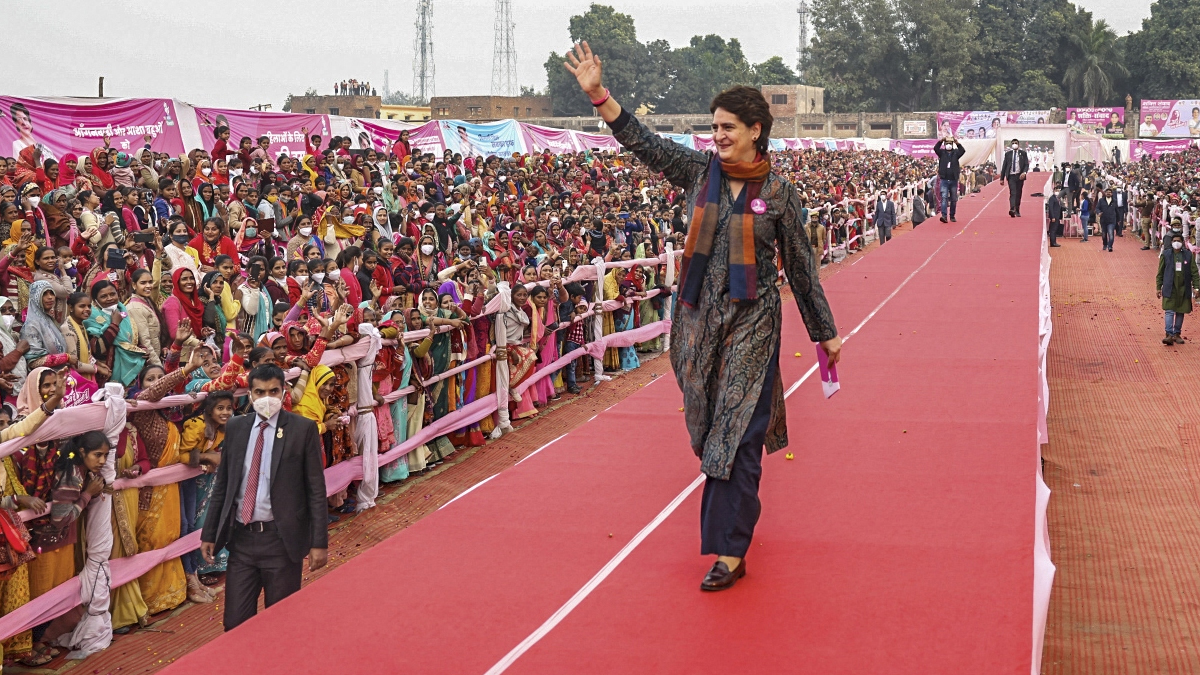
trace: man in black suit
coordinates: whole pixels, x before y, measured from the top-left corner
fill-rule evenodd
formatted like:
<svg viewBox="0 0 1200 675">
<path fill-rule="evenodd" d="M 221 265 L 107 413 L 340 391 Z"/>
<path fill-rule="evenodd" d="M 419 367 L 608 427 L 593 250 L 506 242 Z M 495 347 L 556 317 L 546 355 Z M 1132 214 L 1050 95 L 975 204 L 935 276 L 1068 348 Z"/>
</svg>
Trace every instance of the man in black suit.
<svg viewBox="0 0 1200 675">
<path fill-rule="evenodd" d="M 1083 181 L 1082 173 L 1078 164 L 1074 164 L 1070 168 L 1064 181 L 1070 197 L 1069 208 L 1070 213 L 1077 213 L 1080 207 L 1080 200 Z"/>
<path fill-rule="evenodd" d="M 878 239 L 881 245 L 892 238 L 892 229 L 896 224 L 896 219 L 895 204 L 888 198 L 886 193 L 880 192 L 875 203 L 874 211 L 873 222 L 876 227 Z"/>
<path fill-rule="evenodd" d="M 1007 179 L 1010 196 L 1010 208 L 1009 213 L 1010 217 L 1019 217 L 1023 186 L 1029 167 L 1029 162 L 1027 153 L 1019 148 L 1019 139 L 1013 139 L 1010 146 L 1010 150 L 1005 153 L 1000 178 L 1002 186 Z"/>
<path fill-rule="evenodd" d="M 1122 187 L 1119 186 L 1113 190 L 1113 196 L 1116 207 L 1116 215 L 1117 219 L 1116 228 L 1116 235 L 1123 238 L 1123 233 L 1128 215 L 1128 192 Z"/>
<path fill-rule="evenodd" d="M 1055 186 L 1055 191 L 1051 193 L 1046 203 L 1046 208 L 1048 227 L 1049 247 L 1061 247 L 1057 242 L 1057 237 L 1061 236 L 1063 231 L 1063 206 L 1058 194 L 1062 189 L 1061 184 Z"/>
<path fill-rule="evenodd" d="M 227 423 L 222 461 L 216 473 L 210 515 L 203 527 L 201 553 L 211 565 L 215 552 L 225 546 L 229 551 L 226 585 L 225 630 L 231 630 L 256 614 L 259 594 L 264 591 L 267 608 L 301 588 L 303 558 L 308 555 L 310 572 L 323 567 L 327 563 L 328 519 L 321 439 L 315 422 L 281 410 L 285 384 L 283 371 L 274 365 L 260 365 L 248 375 L 248 385 L 255 414 L 237 416 Z"/>
<path fill-rule="evenodd" d="M 1097 201 L 1095 207 L 1102 234 L 1102 250 L 1112 252 L 1116 229 L 1117 209 L 1113 194 L 1113 189 L 1109 186 Z"/>
<path fill-rule="evenodd" d="M 934 151 L 938 158 L 938 173 L 941 209 L 940 222 L 947 223 L 947 209 L 949 213 L 950 222 L 956 222 L 955 218 L 959 186 L 958 182 L 961 175 L 960 158 L 965 155 L 965 148 L 951 134 L 935 143 Z"/>
</svg>

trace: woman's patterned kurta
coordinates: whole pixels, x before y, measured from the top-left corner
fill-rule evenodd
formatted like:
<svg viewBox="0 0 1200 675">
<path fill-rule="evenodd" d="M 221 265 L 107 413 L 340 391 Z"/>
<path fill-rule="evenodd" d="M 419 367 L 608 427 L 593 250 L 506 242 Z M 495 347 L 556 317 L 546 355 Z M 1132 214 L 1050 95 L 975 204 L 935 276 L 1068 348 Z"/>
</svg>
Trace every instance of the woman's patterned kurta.
<svg viewBox="0 0 1200 675">
<path fill-rule="evenodd" d="M 817 343 L 837 337 L 837 330 L 819 280 L 819 267 L 815 263 L 801 219 L 801 206 L 793 184 L 772 172 L 767 178 L 760 195 L 769 208 L 754 218 L 758 300 L 734 304 L 728 297 L 728 224 L 734 201 L 727 179 L 722 180 L 717 232 L 696 308 L 674 302 L 670 357 L 684 400 L 686 421 L 694 451 L 702 460 L 702 472 L 713 478 L 728 479 L 737 448 L 749 424 L 773 353 L 779 348 L 782 316 L 775 258 L 777 248 L 810 338 Z M 698 193 L 703 188 L 711 155 L 689 149 L 659 136 L 630 116 L 629 123 L 613 136 L 648 166 L 688 192 L 688 204 L 695 204 Z M 771 453 L 788 445 L 782 378 L 776 373 L 766 448 Z"/>
</svg>

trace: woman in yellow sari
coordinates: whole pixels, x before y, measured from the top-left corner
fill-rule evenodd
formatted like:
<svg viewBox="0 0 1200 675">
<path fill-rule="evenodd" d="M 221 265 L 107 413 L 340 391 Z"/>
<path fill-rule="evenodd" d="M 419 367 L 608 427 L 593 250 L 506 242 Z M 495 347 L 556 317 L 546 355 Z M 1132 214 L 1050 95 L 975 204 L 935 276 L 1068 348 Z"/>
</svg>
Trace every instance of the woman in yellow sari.
<svg viewBox="0 0 1200 675">
<path fill-rule="evenodd" d="M 111 561 L 139 553 L 137 538 L 139 488 L 127 488 L 114 492 L 112 502 L 113 546 L 110 556 Z M 112 626 L 116 634 L 126 633 L 133 624 L 145 625 L 148 619 L 148 607 L 142 595 L 140 583 L 130 582 L 112 590 L 111 606 L 112 610 Z M 142 440 L 136 428 L 128 421 L 115 449 L 118 454 L 116 461 L 116 472 L 119 477 L 133 478 L 150 469 Z"/>
<path fill-rule="evenodd" d="M 603 296 L 605 301 L 617 299 L 621 297 L 619 281 L 627 271 L 622 268 L 614 267 L 603 277 Z M 618 349 L 609 347 L 604 351 L 603 364 L 605 371 L 621 371 L 621 361 Z M 613 312 L 604 312 L 602 316 L 602 335 L 609 335 L 617 332 Z"/>
<path fill-rule="evenodd" d="M 179 488 L 177 483 L 140 488 L 136 536 L 139 552 L 161 549 L 179 538 L 181 521 Z M 180 461 L 180 433 L 177 425 L 168 419 L 169 409 L 131 412 L 127 418 L 139 431 L 152 469 L 169 466 Z M 157 565 L 137 580 L 150 615 L 177 607 L 186 599 L 187 586 L 182 562 L 178 557 Z M 187 380 L 200 366 L 200 350 L 194 350 L 186 367 L 177 369 L 168 374 L 160 366 L 146 366 L 136 382 L 141 389 L 134 398 L 140 401 L 156 402 Z"/>
<path fill-rule="evenodd" d="M 40 511 L 46 502 L 28 494 L 22 483 L 12 455 L 3 458 L 0 466 L 0 507 L 13 511 L 28 508 Z M 30 573 L 30 564 L 24 564 L 9 572 L 0 582 L 0 615 L 8 614 L 28 603 L 31 598 Z M 33 648 L 32 631 L 24 631 L 5 640 L 0 645 L 0 659 L 19 659 L 21 664 L 30 667 L 42 666 L 53 658 L 49 648 L 44 645 L 36 654 Z M 0 442 L 32 434 L 48 418 L 42 407 L 36 407 L 21 420 L 0 431 Z M 42 378 L 42 373 L 51 372 L 48 368 L 40 368 L 30 375 L 23 390 L 27 399 L 33 397 L 33 390 L 25 391 L 40 381 L 49 388 L 49 377 Z M 44 402 L 45 410 L 54 411 L 60 404 L 63 394 L 62 381 L 56 379 L 53 392 Z"/>
</svg>

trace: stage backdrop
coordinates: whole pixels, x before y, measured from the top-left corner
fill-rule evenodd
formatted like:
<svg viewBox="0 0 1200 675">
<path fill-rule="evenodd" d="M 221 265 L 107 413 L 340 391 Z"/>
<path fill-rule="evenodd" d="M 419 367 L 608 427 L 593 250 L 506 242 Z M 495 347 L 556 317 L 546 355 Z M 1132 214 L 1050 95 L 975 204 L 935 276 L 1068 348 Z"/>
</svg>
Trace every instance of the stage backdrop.
<svg viewBox="0 0 1200 675">
<path fill-rule="evenodd" d="M 87 99 L 37 99 L 0 96 L 0 153 L 15 158 L 24 147 L 36 145 L 42 149 L 42 158 L 60 160 L 65 153 L 88 154 L 95 148 L 103 147 L 105 137 L 109 137 L 111 146 L 124 151 L 136 150 L 144 146 L 144 136 L 149 135 L 152 150 L 178 155 L 185 151 L 180 134 L 174 102 L 170 99 L 120 99 L 92 102 Z"/>
</svg>

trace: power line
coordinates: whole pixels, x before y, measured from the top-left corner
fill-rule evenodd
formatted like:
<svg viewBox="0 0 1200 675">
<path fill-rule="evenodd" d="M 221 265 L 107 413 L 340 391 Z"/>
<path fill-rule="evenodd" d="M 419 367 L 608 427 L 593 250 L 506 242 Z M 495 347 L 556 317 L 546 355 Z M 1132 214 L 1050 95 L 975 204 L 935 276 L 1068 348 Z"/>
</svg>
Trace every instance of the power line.
<svg viewBox="0 0 1200 675">
<path fill-rule="evenodd" d="M 512 19 L 511 0 L 495 0 L 494 54 L 491 93 L 500 96 L 516 96 L 520 93 L 517 75 L 517 57 L 515 45 L 515 24 Z"/>
<path fill-rule="evenodd" d="M 422 100 L 428 100 L 435 95 L 435 67 L 433 54 L 432 31 L 432 0 L 418 0 L 417 17 L 415 23 L 413 72 L 413 94 Z"/>
</svg>

